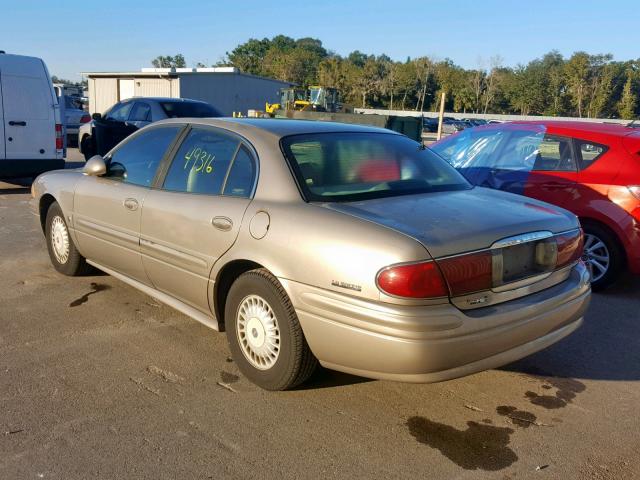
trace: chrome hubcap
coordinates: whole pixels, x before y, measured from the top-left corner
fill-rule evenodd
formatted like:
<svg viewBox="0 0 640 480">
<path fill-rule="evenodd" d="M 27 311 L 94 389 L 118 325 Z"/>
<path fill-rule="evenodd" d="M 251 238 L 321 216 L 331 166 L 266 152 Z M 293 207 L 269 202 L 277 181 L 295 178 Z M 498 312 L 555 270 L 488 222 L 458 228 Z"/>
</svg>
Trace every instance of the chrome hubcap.
<svg viewBox="0 0 640 480">
<path fill-rule="evenodd" d="M 57 261 L 61 264 L 66 263 L 69 257 L 69 250 L 70 244 L 68 232 L 66 225 L 61 217 L 57 216 L 53 218 L 51 225 L 51 242 L 54 255 Z"/>
<path fill-rule="evenodd" d="M 272 367 L 278 359 L 280 348 L 280 334 L 276 317 L 270 305 L 261 297 L 257 295 L 249 295 L 242 300 L 238 309 L 236 325 L 239 344 L 244 355 L 251 365 L 260 370 L 266 370 Z"/>
<path fill-rule="evenodd" d="M 600 280 L 608 271 L 610 264 L 610 253 L 603 241 L 593 234 L 585 233 L 584 242 L 584 250 L 582 260 L 586 263 L 591 275 L 591 281 L 594 282 Z"/>
</svg>

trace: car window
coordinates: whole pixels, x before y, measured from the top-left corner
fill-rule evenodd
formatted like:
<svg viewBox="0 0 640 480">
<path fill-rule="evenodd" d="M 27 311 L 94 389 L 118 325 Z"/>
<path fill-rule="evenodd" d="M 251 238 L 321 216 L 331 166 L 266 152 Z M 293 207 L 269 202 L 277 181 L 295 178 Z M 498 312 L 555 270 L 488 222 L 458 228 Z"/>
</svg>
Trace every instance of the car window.
<svg viewBox="0 0 640 480">
<path fill-rule="evenodd" d="M 128 102 L 120 105 L 114 106 L 109 113 L 106 118 L 109 120 L 124 122 L 127 120 L 133 104 L 132 102 Z"/>
<path fill-rule="evenodd" d="M 136 102 L 133 107 L 129 116 L 129 121 L 151 121 L 151 110 L 150 106 L 146 103 L 142 102 Z"/>
<path fill-rule="evenodd" d="M 107 176 L 131 184 L 149 187 L 154 179 L 157 168 L 169 147 L 182 127 L 177 125 L 168 127 L 155 128 L 139 134 L 117 147 L 108 160 L 108 169 Z"/>
<path fill-rule="evenodd" d="M 592 142 L 580 140 L 575 140 L 576 147 L 579 157 L 580 165 L 582 169 L 586 169 L 604 154 L 609 149 L 605 145 L 597 144 Z"/>
<path fill-rule="evenodd" d="M 250 197 L 256 173 L 256 165 L 253 157 L 246 147 L 242 146 L 238 152 L 234 160 L 226 180 L 224 187 L 223 195 L 245 197 Z"/>
<path fill-rule="evenodd" d="M 187 136 L 178 150 L 168 171 L 164 183 L 163 188 L 167 190 L 192 193 L 220 195 L 228 169 L 240 143 L 238 139 L 209 129 L 202 129 L 194 128 Z"/>
<path fill-rule="evenodd" d="M 215 117 L 219 117 L 222 115 L 211 105 L 203 102 L 174 101 L 158 102 L 168 118 L 174 118 L 193 117 L 198 118 Z"/>
<path fill-rule="evenodd" d="M 494 167 L 497 159 L 496 154 L 504 144 L 508 140 L 509 136 L 507 132 L 491 129 L 492 130 L 474 130 L 466 130 L 462 132 L 451 136 L 431 146 L 431 148 L 443 157 L 452 165 L 456 168 L 465 168 L 472 167 L 476 168 L 485 167 Z M 506 158 L 501 161 L 508 163 L 510 160 Z"/>
<path fill-rule="evenodd" d="M 576 163 L 573 152 L 572 141 L 570 138 L 563 137 L 546 134 L 539 145 L 537 150 L 533 168 L 534 171 L 576 171 Z"/>
<path fill-rule="evenodd" d="M 349 201 L 406 194 L 469 189 L 469 185 L 460 174 L 438 155 L 404 136 L 380 133 L 350 133 L 343 133 L 294 135 L 282 139 L 282 146 L 306 198 L 312 201 Z"/>
</svg>

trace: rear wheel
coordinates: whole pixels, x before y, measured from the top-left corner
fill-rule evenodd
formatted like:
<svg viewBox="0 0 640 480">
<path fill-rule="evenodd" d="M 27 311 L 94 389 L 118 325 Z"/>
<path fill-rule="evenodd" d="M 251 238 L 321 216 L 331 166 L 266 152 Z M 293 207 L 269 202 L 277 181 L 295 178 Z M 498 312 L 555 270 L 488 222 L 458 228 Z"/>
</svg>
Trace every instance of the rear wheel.
<svg viewBox="0 0 640 480">
<path fill-rule="evenodd" d="M 92 269 L 86 262 L 85 258 L 78 251 L 70 235 L 63 213 L 58 203 L 54 202 L 50 207 L 47 212 L 45 227 L 45 234 L 49 255 L 54 268 L 59 272 L 69 276 L 75 276 L 89 273 Z"/>
<path fill-rule="evenodd" d="M 225 307 L 225 319 L 227 336 L 232 354 L 241 372 L 251 381 L 262 388 L 269 390 L 284 390 L 295 387 L 308 379 L 317 366 L 317 361 L 308 346 L 294 309 L 287 295 L 279 281 L 265 269 L 257 269 L 242 274 L 230 288 Z"/>
<path fill-rule="evenodd" d="M 583 225 L 584 233 L 584 250 L 582 258 L 591 274 L 591 283 L 593 290 L 597 291 L 605 288 L 616 281 L 624 267 L 625 257 L 624 251 L 615 235 L 606 228 L 596 223 L 585 222 Z"/>
</svg>

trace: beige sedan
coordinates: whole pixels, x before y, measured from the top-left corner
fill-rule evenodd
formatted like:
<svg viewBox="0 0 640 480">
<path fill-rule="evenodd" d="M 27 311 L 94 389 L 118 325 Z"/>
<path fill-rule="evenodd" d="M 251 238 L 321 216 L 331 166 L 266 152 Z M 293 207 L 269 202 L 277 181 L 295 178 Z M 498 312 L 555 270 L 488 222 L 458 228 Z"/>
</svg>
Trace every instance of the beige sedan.
<svg viewBox="0 0 640 480">
<path fill-rule="evenodd" d="M 579 328 L 590 299 L 589 274 L 580 260 L 582 233 L 575 215 L 535 200 L 469 185 L 464 178 L 433 152 L 403 136 L 386 130 L 331 123 L 262 119 L 176 119 L 156 123 L 132 135 L 103 157 L 90 158 L 83 170 L 52 171 L 38 177 L 33 186 L 34 206 L 39 214 L 52 263 L 59 272 L 75 276 L 97 267 L 214 329 L 226 330 L 232 354 L 242 373 L 261 387 L 275 391 L 304 383 L 319 363 L 325 367 L 368 377 L 413 382 L 432 382 L 458 377 L 511 362 L 554 343 Z"/>
</svg>

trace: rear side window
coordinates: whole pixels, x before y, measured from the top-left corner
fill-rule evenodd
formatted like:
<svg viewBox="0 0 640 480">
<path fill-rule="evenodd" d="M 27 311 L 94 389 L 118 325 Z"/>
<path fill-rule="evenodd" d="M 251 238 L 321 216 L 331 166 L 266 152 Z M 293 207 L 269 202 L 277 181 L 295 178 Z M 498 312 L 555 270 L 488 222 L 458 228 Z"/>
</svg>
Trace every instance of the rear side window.
<svg viewBox="0 0 640 480">
<path fill-rule="evenodd" d="M 238 152 L 234 160 L 225 183 L 223 194 L 229 196 L 248 197 L 250 196 L 256 174 L 256 165 L 253 157 L 246 147 L 242 146 Z"/>
<path fill-rule="evenodd" d="M 219 117 L 222 115 L 212 106 L 203 102 L 160 102 L 160 105 L 168 118 L 174 118 L 193 117 L 198 118 Z"/>
<path fill-rule="evenodd" d="M 130 114 L 129 119 L 131 121 L 151 121 L 151 110 L 150 106 L 146 103 L 140 102 L 136 102 L 133 107 Z"/>
<path fill-rule="evenodd" d="M 132 138 L 117 148 L 113 153 L 109 161 L 107 177 L 118 179 L 126 183 L 142 186 L 149 187 L 154 179 L 157 169 L 168 148 L 171 144 L 182 127 L 177 126 L 150 129 Z"/>
<path fill-rule="evenodd" d="M 575 142 L 577 152 L 578 152 L 581 169 L 586 169 L 604 154 L 608 149 L 608 147 L 604 145 L 576 139 Z"/>
<path fill-rule="evenodd" d="M 167 173 L 164 183 L 163 188 L 167 190 L 192 193 L 220 195 L 230 164 L 238 149 L 240 143 L 238 139 L 207 129 L 200 129 L 194 128 L 187 136 L 180 147 Z"/>
<path fill-rule="evenodd" d="M 538 147 L 533 171 L 576 171 L 576 161 L 573 153 L 572 140 L 565 137 L 557 136 L 546 134 Z"/>
</svg>

